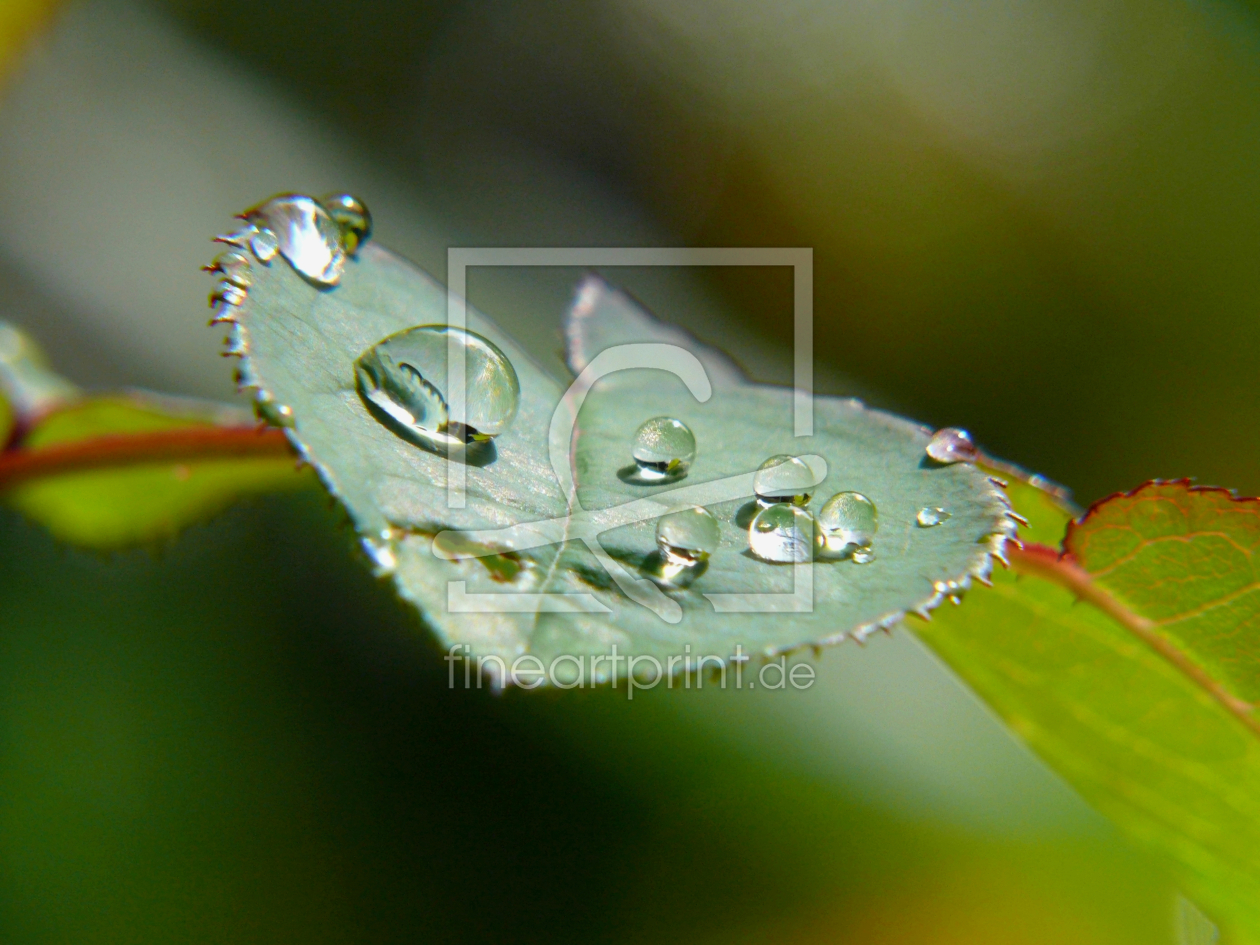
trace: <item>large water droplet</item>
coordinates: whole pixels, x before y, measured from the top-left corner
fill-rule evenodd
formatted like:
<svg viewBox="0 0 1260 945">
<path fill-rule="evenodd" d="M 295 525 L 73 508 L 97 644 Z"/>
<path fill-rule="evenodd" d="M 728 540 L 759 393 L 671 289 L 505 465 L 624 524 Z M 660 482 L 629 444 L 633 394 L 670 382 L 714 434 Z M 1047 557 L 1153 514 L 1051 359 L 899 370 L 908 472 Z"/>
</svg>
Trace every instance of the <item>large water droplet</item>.
<svg viewBox="0 0 1260 945">
<path fill-rule="evenodd" d="M 978 449 L 967 430 L 946 427 L 935 432 L 926 448 L 927 456 L 938 463 L 949 464 L 961 462 L 974 463 L 978 457 Z"/>
<path fill-rule="evenodd" d="M 704 561 L 716 550 L 720 542 L 720 527 L 715 517 L 701 506 L 668 514 L 658 520 L 656 530 L 656 541 L 661 554 L 668 562 L 685 566 L 691 566 Z"/>
<path fill-rule="evenodd" d="M 861 549 L 869 549 L 878 527 L 878 514 L 875 504 L 863 494 L 849 491 L 836 494 L 823 505 L 818 514 L 818 520 L 822 535 L 822 547 L 827 556 L 838 557 L 852 554 Z"/>
<path fill-rule="evenodd" d="M 355 255 L 360 247 L 369 240 L 372 232 L 372 217 L 366 206 L 351 194 L 331 194 L 325 196 L 321 202 L 338 227 L 343 248 L 349 255 Z"/>
<path fill-rule="evenodd" d="M 340 228 L 329 213 L 318 201 L 306 196 L 289 194 L 275 197 L 244 213 L 245 218 L 256 227 L 273 235 L 279 251 L 298 273 L 315 284 L 325 287 L 336 285 L 340 281 L 346 260 Z"/>
<path fill-rule="evenodd" d="M 670 417 L 655 417 L 643 423 L 635 433 L 632 442 L 632 454 L 637 466 L 638 478 L 643 481 L 661 481 L 678 479 L 685 476 L 696 455 L 696 440 L 690 428 L 680 420 Z"/>
<path fill-rule="evenodd" d="M 392 335 L 370 348 L 354 363 L 361 395 L 407 432 L 437 449 L 487 440 L 502 433 L 515 418 L 520 402 L 520 385 L 513 366 L 499 348 L 479 334 L 442 325 L 424 325 Z M 466 384 L 464 416 L 451 416 L 444 391 L 447 387 L 448 339 L 457 339 L 464 360 Z"/>
<path fill-rule="evenodd" d="M 753 554 L 765 561 L 780 563 L 798 563 L 812 560 L 820 538 L 817 522 L 812 513 L 795 505 L 787 503 L 776 503 L 763 508 L 754 518 L 749 527 L 749 543 Z"/>
<path fill-rule="evenodd" d="M 762 463 L 754 477 L 754 489 L 758 504 L 764 507 L 779 503 L 788 503 L 798 506 L 805 506 L 810 502 L 818 479 L 807 464 L 798 457 L 782 454 L 769 457 Z"/>
<path fill-rule="evenodd" d="M 926 528 L 935 527 L 951 517 L 951 513 L 939 507 L 925 507 L 918 512 L 916 516 L 916 523 L 919 527 Z"/>
</svg>

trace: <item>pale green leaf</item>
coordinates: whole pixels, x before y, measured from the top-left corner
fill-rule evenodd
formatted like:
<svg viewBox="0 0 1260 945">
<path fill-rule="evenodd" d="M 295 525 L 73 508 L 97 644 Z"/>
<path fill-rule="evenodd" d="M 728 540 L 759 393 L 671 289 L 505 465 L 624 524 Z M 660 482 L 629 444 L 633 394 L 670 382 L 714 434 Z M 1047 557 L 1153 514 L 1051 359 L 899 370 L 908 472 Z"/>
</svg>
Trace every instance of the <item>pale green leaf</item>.
<svg viewBox="0 0 1260 945">
<path fill-rule="evenodd" d="M 728 659 L 737 652 L 778 652 L 888 625 L 908 609 L 929 607 L 990 568 L 990 555 L 1012 531 L 1006 499 L 981 470 L 966 465 L 938 466 L 923 458 L 929 430 L 850 400 L 817 397 L 812 437 L 794 437 L 791 391 L 747 383 L 726 358 L 652 318 L 596 279 L 584 284 L 567 328 L 570 362 L 579 370 L 610 345 L 640 343 L 681 347 L 698 354 L 714 393 L 702 404 L 675 377 L 660 370 L 635 370 L 599 380 L 581 408 L 573 454 L 569 455 L 563 411 L 552 421 L 570 380 L 549 377 L 498 327 L 469 307 L 466 326 L 490 338 L 514 362 L 523 401 L 514 425 L 496 439 L 493 462 L 462 467 L 466 488 L 464 508 L 448 504 L 447 460 L 402 438 L 370 413 L 356 389 L 354 362 L 371 345 L 409 326 L 447 322 L 447 293 L 434 279 L 371 243 L 347 264 L 339 285 L 321 289 L 302 278 L 278 255 L 268 264 L 254 261 L 247 297 L 224 313 L 238 322 L 230 345 L 243 351 L 242 376 L 265 403 L 292 411 L 291 440 L 348 508 L 370 555 L 448 644 L 468 644 L 470 655 L 511 660 L 528 652 L 547 662 L 561 654 L 619 653 L 667 658 L 685 651 Z M 828 469 L 813 508 L 839 489 L 860 489 L 877 503 L 882 518 L 874 563 L 820 562 L 813 570 L 813 604 L 801 612 L 718 614 L 710 595 L 791 593 L 795 569 L 752 558 L 741 511 L 751 497 L 752 473 L 774 453 L 821 456 Z M 663 512 L 693 504 L 707 504 L 722 522 L 722 543 L 705 571 L 687 589 L 663 591 L 645 578 L 644 562 L 654 550 L 654 520 Z M 630 462 L 630 439 L 639 423 L 655 414 L 676 414 L 696 429 L 700 453 L 686 480 L 654 488 L 627 483 L 617 473 Z M 924 506 L 947 506 L 953 517 L 935 529 L 917 528 L 914 515 Z M 433 553 L 434 535 L 453 529 L 477 534 L 444 538 L 445 558 Z M 570 470 L 577 471 L 574 515 L 568 519 Z"/>
</svg>

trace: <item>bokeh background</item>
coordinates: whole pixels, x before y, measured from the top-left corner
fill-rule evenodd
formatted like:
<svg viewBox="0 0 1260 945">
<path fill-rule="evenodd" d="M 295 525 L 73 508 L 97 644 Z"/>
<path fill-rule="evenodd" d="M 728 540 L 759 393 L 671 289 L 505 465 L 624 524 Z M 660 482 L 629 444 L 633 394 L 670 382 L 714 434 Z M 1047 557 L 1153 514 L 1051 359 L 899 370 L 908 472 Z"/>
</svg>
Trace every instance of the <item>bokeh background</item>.
<svg viewBox="0 0 1260 945">
<path fill-rule="evenodd" d="M 375 211 L 378 239 L 441 275 L 448 246 L 685 245 L 814 247 L 818 387 L 974 433 L 989 449 L 1070 485 L 1083 503 L 1154 477 L 1183 476 L 1260 493 L 1260 386 L 1254 364 L 1260 333 L 1260 13 L 1231 2 L 591 0 L 580 2 L 94 0 L 62 5 L 7 73 L 0 100 L 0 314 L 33 332 L 61 371 L 89 387 L 142 386 L 229 400 L 231 375 L 205 322 L 209 239 L 243 208 L 278 191 L 353 190 Z M 826 653 L 808 693 L 552 693 L 453 692 L 426 631 L 357 561 L 339 515 L 314 493 L 243 506 L 162 548 L 96 557 L 64 548 L 11 513 L 0 512 L 0 933 L 10 942 L 759 941 L 1074 943 L 1172 942 L 1175 889 L 1165 876 L 1028 753 L 906 633 Z M 791 278 L 787 270 L 625 270 L 606 272 L 656 311 L 730 351 L 760 380 L 790 379 Z M 551 365 L 575 270 L 474 270 L 469 296 Z"/>
</svg>

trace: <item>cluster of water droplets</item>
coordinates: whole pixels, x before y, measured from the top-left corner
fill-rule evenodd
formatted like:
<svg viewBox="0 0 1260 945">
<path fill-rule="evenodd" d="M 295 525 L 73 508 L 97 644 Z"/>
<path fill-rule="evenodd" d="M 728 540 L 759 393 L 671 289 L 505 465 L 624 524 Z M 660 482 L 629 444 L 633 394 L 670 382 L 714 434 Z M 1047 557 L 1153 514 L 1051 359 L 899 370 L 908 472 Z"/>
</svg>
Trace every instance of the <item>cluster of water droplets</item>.
<svg viewBox="0 0 1260 945">
<path fill-rule="evenodd" d="M 361 354 L 354 365 L 358 391 L 379 419 L 401 435 L 439 452 L 489 441 L 509 428 L 520 406 L 520 384 L 510 360 L 490 340 L 474 332 L 437 324 L 416 326 L 379 341 Z M 364 204 L 346 193 L 320 199 L 286 193 L 241 214 L 246 226 L 218 240 L 230 246 L 206 268 L 220 277 L 210 298 L 218 321 L 235 322 L 234 309 L 244 303 L 253 281 L 254 261 L 268 265 L 279 254 L 304 278 L 322 290 L 339 285 L 347 263 L 371 236 L 371 216 Z M 872 499 L 856 491 L 842 491 L 830 497 L 815 514 L 808 509 L 821 477 L 800 457 L 779 453 L 766 459 L 754 474 L 755 513 L 748 527 L 748 546 L 757 559 L 777 563 L 803 563 L 818 559 L 847 559 L 859 564 L 872 562 L 880 515 Z M 661 516 L 656 525 L 658 580 L 681 587 L 702 572 L 721 543 L 721 525 L 708 509 L 693 507 Z M 633 434 L 634 481 L 644 484 L 669 484 L 687 476 L 697 456 L 696 436 L 684 421 L 661 415 L 645 421 Z M 925 448 L 927 457 L 936 464 L 975 463 L 981 455 L 967 431 L 955 428 L 937 430 Z M 462 358 L 466 379 L 463 411 L 455 414 L 447 396 L 450 358 Z M 260 392 L 256 409 L 269 423 L 292 425 L 292 412 Z M 918 512 L 913 523 L 920 528 L 936 528 L 952 516 L 944 507 L 928 506 Z M 365 543 L 382 569 L 393 568 L 391 541 L 386 537 Z M 937 587 L 938 594 L 954 600 L 966 588 L 952 583 Z M 244 343 L 236 332 L 229 340 L 229 353 L 242 353 Z"/>
<path fill-rule="evenodd" d="M 858 491 L 842 491 L 830 497 L 815 514 L 809 509 L 819 478 L 803 458 L 779 453 L 764 460 L 754 475 L 755 512 L 748 526 L 748 547 L 757 558 L 772 563 L 800 563 L 818 559 L 846 559 L 860 565 L 875 561 L 874 541 L 879 527 L 879 512 L 873 500 Z M 639 482 L 674 481 L 686 475 L 697 454 L 694 434 L 683 421 L 670 417 L 654 417 L 640 426 L 631 440 Z M 704 509 L 697 508 L 664 516 L 657 523 L 657 545 L 662 562 L 676 569 L 693 569 L 704 564 L 720 543 L 720 528 L 715 518 Z M 928 458 L 938 464 L 975 463 L 980 455 L 968 432 L 955 428 L 946 428 L 934 433 L 925 450 Z M 950 511 L 938 506 L 924 506 L 915 516 L 914 525 L 924 529 L 937 527 L 952 517 Z"/>
<path fill-rule="evenodd" d="M 254 280 L 253 264 L 270 265 L 277 255 L 283 257 L 300 275 L 323 290 L 339 284 L 348 258 L 352 258 L 371 236 L 371 216 L 365 205 L 350 194 L 331 194 L 319 200 L 304 195 L 281 194 L 239 215 L 245 225 L 234 232 L 216 237 L 216 241 L 229 247 L 204 268 L 218 278 L 208 300 L 214 312 L 211 325 L 225 323 L 231 325 L 224 354 L 241 357 L 247 353 L 246 337 L 238 322 L 237 310 L 244 304 Z M 254 408 L 261 419 L 274 426 L 293 426 L 293 410 L 275 402 L 266 391 L 256 391 Z M 243 373 L 237 372 L 242 387 L 252 386 Z"/>
</svg>

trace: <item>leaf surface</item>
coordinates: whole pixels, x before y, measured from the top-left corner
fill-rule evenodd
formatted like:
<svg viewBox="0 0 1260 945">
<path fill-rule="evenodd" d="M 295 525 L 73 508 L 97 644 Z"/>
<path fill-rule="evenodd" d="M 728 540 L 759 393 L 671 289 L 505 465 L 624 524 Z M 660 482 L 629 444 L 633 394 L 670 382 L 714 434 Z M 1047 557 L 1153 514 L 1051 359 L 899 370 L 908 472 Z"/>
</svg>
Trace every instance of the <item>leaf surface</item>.
<svg viewBox="0 0 1260 945">
<path fill-rule="evenodd" d="M 1228 699 L 1251 691 L 1257 665 L 1251 655 L 1260 628 L 1248 608 L 1252 573 L 1249 553 L 1259 532 L 1255 500 L 1239 501 L 1221 490 L 1192 489 L 1184 483 L 1155 483 L 1099 504 L 1068 532 L 1068 556 L 1033 546 L 1013 557 L 1014 573 L 995 573 L 993 589 L 973 589 L 963 608 L 938 610 L 930 623 L 915 624 L 915 633 L 937 653 L 1043 757 L 1099 809 L 1136 838 L 1170 856 L 1184 887 L 1237 942 L 1260 942 L 1260 737 Z M 1016 509 L 1043 527 L 1037 537 L 1044 542 L 1057 516 L 1060 532 L 1071 523 L 1070 513 L 1044 492 L 1012 487 Z"/>
<path fill-rule="evenodd" d="M 814 436 L 794 437 L 791 391 L 749 383 L 727 358 L 650 315 L 597 279 L 582 284 L 566 327 L 569 363 L 579 372 L 616 346 L 638 345 L 653 368 L 620 371 L 565 397 L 571 379 L 553 378 L 533 363 L 503 330 L 469 306 L 466 327 L 490 338 L 513 362 L 520 382 L 522 405 L 513 426 L 494 441 L 493 461 L 462 466 L 466 488 L 463 508 L 448 503 L 447 459 L 402 437 L 370 411 L 356 388 L 354 361 L 374 343 L 409 327 L 447 322 L 447 294 L 437 281 L 378 246 L 370 243 L 348 262 L 339 285 L 321 290 L 280 259 L 253 263 L 249 291 L 227 316 L 237 322 L 229 346 L 243 354 L 242 376 L 263 401 L 292 411 L 291 439 L 350 512 L 370 556 L 449 645 L 468 645 L 467 654 L 505 661 L 530 653 L 543 661 L 610 651 L 665 660 L 690 648 L 724 661 L 739 652 L 770 653 L 841 638 L 898 619 L 906 609 L 935 606 L 946 591 L 990 570 L 990 555 L 1013 530 L 1005 497 L 983 472 L 968 465 L 938 466 L 923 459 L 929 430 L 850 400 L 816 398 Z M 747 519 L 754 470 L 775 452 L 812 457 L 826 473 L 813 507 L 841 488 L 865 491 L 882 510 L 875 563 L 821 562 L 814 568 L 812 605 L 791 601 L 797 569 L 766 563 L 748 554 Z M 662 513 L 697 504 L 708 506 L 722 523 L 722 543 L 705 570 L 685 588 L 661 588 L 651 581 L 655 521 Z M 694 427 L 700 453 L 684 481 L 649 487 L 627 481 L 631 437 L 640 422 L 659 414 L 675 415 Z M 720 612 L 719 595 L 768 595 L 773 613 Z M 916 528 L 915 513 L 926 505 L 948 505 L 954 517 L 937 529 Z M 703 368 L 703 381 L 688 385 L 663 368 L 694 361 Z"/>
</svg>

